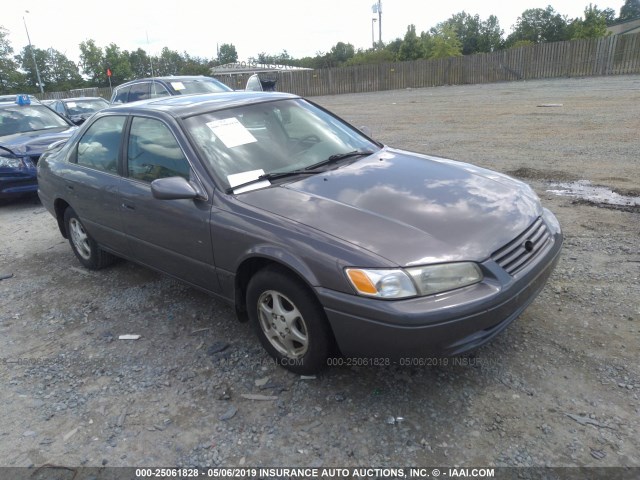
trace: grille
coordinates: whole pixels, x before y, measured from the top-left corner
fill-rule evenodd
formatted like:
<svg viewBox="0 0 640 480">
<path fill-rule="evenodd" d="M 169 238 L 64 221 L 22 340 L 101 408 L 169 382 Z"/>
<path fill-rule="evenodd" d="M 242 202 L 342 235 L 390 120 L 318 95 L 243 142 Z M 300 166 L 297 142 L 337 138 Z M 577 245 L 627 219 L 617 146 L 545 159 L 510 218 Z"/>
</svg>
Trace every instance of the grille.
<svg viewBox="0 0 640 480">
<path fill-rule="evenodd" d="M 531 226 L 515 239 L 503 247 L 498 250 L 492 255 L 492 259 L 508 273 L 513 275 L 528 265 L 541 249 L 545 247 L 551 238 L 546 225 L 539 217 Z"/>
</svg>

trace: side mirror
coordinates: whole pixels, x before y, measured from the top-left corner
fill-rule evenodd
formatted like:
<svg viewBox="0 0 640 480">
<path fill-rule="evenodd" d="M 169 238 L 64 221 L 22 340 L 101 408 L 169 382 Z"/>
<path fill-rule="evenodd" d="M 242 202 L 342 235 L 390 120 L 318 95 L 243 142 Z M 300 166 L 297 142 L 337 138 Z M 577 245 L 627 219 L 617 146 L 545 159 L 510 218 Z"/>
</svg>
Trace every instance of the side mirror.
<svg viewBox="0 0 640 480">
<path fill-rule="evenodd" d="M 189 199 L 195 199 L 200 196 L 196 189 L 185 179 L 182 177 L 168 177 L 157 179 L 151 182 L 151 191 L 154 198 L 162 200 Z"/>
</svg>

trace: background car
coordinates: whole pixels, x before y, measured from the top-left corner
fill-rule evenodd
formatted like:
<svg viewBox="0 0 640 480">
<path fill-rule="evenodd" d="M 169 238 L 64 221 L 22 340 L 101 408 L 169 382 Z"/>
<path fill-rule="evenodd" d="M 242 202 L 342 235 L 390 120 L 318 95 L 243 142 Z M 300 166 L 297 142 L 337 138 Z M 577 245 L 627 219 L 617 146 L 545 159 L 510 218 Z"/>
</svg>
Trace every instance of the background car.
<svg viewBox="0 0 640 480">
<path fill-rule="evenodd" d="M 279 93 L 235 92 L 179 98 L 165 98 L 109 108 L 95 114 L 68 144 L 49 150 L 38 164 L 39 195 L 82 265 L 95 270 L 106 266 L 118 255 L 165 273 L 234 304 L 239 317 L 251 321 L 263 346 L 279 365 L 301 374 L 319 371 L 337 350 L 347 357 L 367 359 L 362 365 L 382 365 L 439 355 L 458 355 L 483 345 L 507 327 L 541 291 L 559 259 L 563 238 L 559 223 L 528 185 L 502 174 L 459 162 L 395 149 L 380 144 L 325 109 L 294 95 Z"/>
<path fill-rule="evenodd" d="M 273 74 L 271 75 L 264 73 L 263 74 L 255 73 L 248 78 L 246 85 L 245 90 L 250 91 L 276 91 L 277 77 Z"/>
<path fill-rule="evenodd" d="M 50 144 L 69 137 L 77 127 L 67 120 L 40 103 L 34 103 L 29 96 L 25 95 L 3 96 L 0 100 L 0 199 L 37 193 L 36 164 L 42 154 Z"/>
<path fill-rule="evenodd" d="M 79 97 L 75 98 L 70 98 L 50 100 L 46 100 L 42 102 L 61 115 L 65 117 L 75 124 L 80 125 L 95 112 L 107 107 L 110 105 L 108 101 L 101 97 Z"/>
<path fill-rule="evenodd" d="M 156 77 L 144 79 L 139 79 L 124 83 L 114 88 L 110 102 L 113 104 L 126 103 L 152 98 L 167 96 L 213 93 L 233 91 L 232 89 L 223 83 L 211 77 L 199 76 L 170 76 L 168 77 Z"/>
</svg>

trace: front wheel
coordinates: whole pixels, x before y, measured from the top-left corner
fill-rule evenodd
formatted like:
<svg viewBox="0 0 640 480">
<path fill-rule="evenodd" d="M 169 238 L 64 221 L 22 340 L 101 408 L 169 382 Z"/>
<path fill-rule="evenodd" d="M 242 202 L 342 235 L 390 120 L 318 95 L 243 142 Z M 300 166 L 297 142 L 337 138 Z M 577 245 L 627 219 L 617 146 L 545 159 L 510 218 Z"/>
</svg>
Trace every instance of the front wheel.
<svg viewBox="0 0 640 480">
<path fill-rule="evenodd" d="M 269 267 L 256 273 L 249 283 L 247 291 L 247 309 L 250 320 L 253 325 L 262 344 L 269 354 L 283 367 L 296 373 L 303 374 L 316 373 L 325 366 L 333 344 L 333 340 L 326 317 L 320 304 L 307 287 L 279 268 Z"/>
<path fill-rule="evenodd" d="M 70 245 L 74 253 L 80 262 L 88 269 L 97 270 L 105 267 L 113 263 L 115 257 L 99 248 L 97 244 L 89 234 L 73 209 L 69 207 L 65 210 L 64 221 Z"/>
</svg>

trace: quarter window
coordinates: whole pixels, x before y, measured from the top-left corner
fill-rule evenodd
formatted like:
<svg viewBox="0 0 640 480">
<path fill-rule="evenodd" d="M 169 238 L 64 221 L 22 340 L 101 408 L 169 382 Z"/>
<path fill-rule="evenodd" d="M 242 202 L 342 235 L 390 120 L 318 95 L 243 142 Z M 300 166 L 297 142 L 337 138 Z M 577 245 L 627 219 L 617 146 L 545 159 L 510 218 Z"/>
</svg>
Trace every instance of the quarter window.
<svg viewBox="0 0 640 480">
<path fill-rule="evenodd" d="M 102 171 L 113 173 L 117 173 L 118 156 L 123 126 L 127 117 L 119 116 L 106 116 L 95 121 L 87 130 L 78 144 L 76 161 L 80 165 Z"/>
<path fill-rule="evenodd" d="M 190 166 L 174 136 L 165 124 L 154 119 L 139 117 L 134 117 L 131 126 L 127 154 L 128 174 L 130 178 L 147 182 L 161 178 L 179 176 L 188 180 L 190 176 Z"/>
</svg>

